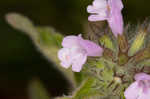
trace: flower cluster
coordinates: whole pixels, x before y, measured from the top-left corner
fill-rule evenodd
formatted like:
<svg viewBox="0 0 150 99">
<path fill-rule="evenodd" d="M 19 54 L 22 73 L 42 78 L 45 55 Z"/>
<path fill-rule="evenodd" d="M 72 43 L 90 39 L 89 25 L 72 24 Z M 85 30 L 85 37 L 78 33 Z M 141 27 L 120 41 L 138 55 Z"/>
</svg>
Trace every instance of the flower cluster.
<svg viewBox="0 0 150 99">
<path fill-rule="evenodd" d="M 63 48 L 58 52 L 58 57 L 61 61 L 61 65 L 65 68 L 68 68 L 71 64 L 72 66 L 72 70 L 76 72 L 78 72 L 82 69 L 82 65 L 86 62 L 87 58 L 87 56 L 100 56 L 102 53 L 102 48 L 91 41 L 87 40 L 83 40 L 81 37 L 81 36 L 69 36 L 65 37 L 62 43 Z M 91 15 L 88 17 L 89 21 L 98 21 L 107 20 L 111 29 L 112 29 L 113 34 L 117 37 L 119 33 L 121 35 L 123 31 L 123 21 L 121 11 L 123 7 L 121 0 L 95 0 L 93 3 L 93 5 L 89 5 L 87 8 L 87 11 L 93 15 Z M 98 53 L 100 54 L 97 54 Z"/>
<path fill-rule="evenodd" d="M 64 38 L 62 44 L 63 48 L 59 50 L 58 55 L 59 60 L 60 58 L 61 64 L 64 68 L 69 68 L 71 65 L 74 72 L 80 72 L 83 66 L 86 62 L 88 56 L 92 56 L 93 57 L 98 56 L 98 57 L 102 55 L 103 51 L 103 47 L 102 49 L 100 46 L 93 42 L 88 40 L 84 40 L 81 35 L 77 36 L 68 36 Z M 123 19 L 121 11 L 122 11 L 123 7 L 122 1 L 120 0 L 94 0 L 92 5 L 90 5 L 87 7 L 87 11 L 91 14 L 88 18 L 89 21 L 102 21 L 107 20 L 108 23 L 112 31 L 112 32 L 117 39 L 118 35 L 122 35 L 123 33 Z M 125 90 L 124 95 L 126 99 L 149 99 L 150 97 L 150 75 L 149 75 L 145 73 L 139 73 L 135 75 L 135 82 L 134 82 Z"/>
</svg>

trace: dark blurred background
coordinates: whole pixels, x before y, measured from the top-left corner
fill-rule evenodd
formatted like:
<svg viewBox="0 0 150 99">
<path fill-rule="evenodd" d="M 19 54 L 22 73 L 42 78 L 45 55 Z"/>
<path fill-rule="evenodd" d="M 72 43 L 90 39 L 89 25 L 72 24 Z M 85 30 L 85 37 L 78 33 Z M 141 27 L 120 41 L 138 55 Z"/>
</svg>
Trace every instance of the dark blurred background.
<svg viewBox="0 0 150 99">
<path fill-rule="evenodd" d="M 5 18 L 5 14 L 12 12 L 17 12 L 29 17 L 36 25 L 48 26 L 47 25 L 54 27 L 58 31 L 66 35 L 82 33 L 84 24 L 87 20 L 88 15 L 86 11 L 87 5 L 91 4 L 92 0 L 0 0 L 0 99 L 28 99 L 27 90 L 28 83 L 33 79 L 36 78 L 40 79 L 48 91 L 52 96 L 56 96 L 60 95 L 67 94 L 69 89 L 69 85 L 59 72 L 52 66 L 54 64 L 49 63 L 36 49 L 29 37 L 18 31 L 14 29 L 6 23 Z M 146 18 L 150 16 L 150 0 L 123 0 L 125 7 L 123 11 L 124 18 L 125 24 L 129 23 L 135 24 L 139 21 L 142 22 Z"/>
</svg>

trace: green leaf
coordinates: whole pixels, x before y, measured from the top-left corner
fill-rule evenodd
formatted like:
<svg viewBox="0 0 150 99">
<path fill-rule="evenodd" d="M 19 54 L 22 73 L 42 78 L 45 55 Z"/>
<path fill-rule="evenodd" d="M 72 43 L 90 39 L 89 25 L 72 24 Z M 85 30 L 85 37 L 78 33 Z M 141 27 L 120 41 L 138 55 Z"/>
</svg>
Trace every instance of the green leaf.
<svg viewBox="0 0 150 99">
<path fill-rule="evenodd" d="M 101 93 L 92 87 L 95 85 L 96 79 L 94 78 L 88 78 L 88 79 L 84 81 L 81 85 L 73 94 L 73 99 L 90 99 L 86 97 L 94 96 L 99 94 Z"/>
<path fill-rule="evenodd" d="M 26 17 L 23 16 L 19 14 L 13 13 L 9 13 L 11 14 L 7 14 L 6 17 L 7 22 L 14 28 L 19 30 L 25 33 L 31 38 L 33 42 L 36 46 L 39 51 L 50 61 L 56 64 L 56 68 L 63 73 L 64 77 L 68 78 L 66 79 L 68 80 L 72 83 L 72 87 L 75 87 L 76 85 L 75 79 L 74 77 L 74 73 L 69 69 L 64 69 L 61 65 L 60 67 L 60 62 L 57 57 L 57 53 L 58 51 L 61 47 L 61 42 L 63 38 L 63 36 L 59 33 L 58 33 L 53 29 L 50 27 L 35 27 L 31 21 Z"/>
<path fill-rule="evenodd" d="M 45 56 L 46 57 L 50 60 L 54 62 L 58 67 L 57 68 L 62 71 L 65 76 L 66 77 L 70 80 L 73 85 L 74 88 L 76 86 L 75 77 L 74 79 L 74 74 L 71 69 L 65 69 L 61 66 L 60 65 L 60 61 L 58 59 L 57 55 L 58 51 L 60 48 L 61 43 L 63 36 L 60 34 L 56 32 L 52 29 L 48 27 L 37 27 L 37 30 L 39 34 L 39 40 L 36 42 L 34 43 L 37 43 L 39 48 L 40 48 L 40 50 Z"/>
<path fill-rule="evenodd" d="M 150 66 L 150 59 L 146 59 L 148 60 L 145 60 L 139 63 L 138 65 L 149 66 Z"/>
<path fill-rule="evenodd" d="M 147 33 L 144 31 L 140 31 L 138 35 L 136 37 L 131 46 L 129 50 L 129 54 L 128 52 L 129 56 L 133 56 L 134 54 L 140 50 L 144 43 L 145 38 Z"/>
<path fill-rule="evenodd" d="M 50 99 L 49 95 L 44 87 L 39 80 L 33 80 L 29 85 L 29 94 L 31 99 Z"/>
<path fill-rule="evenodd" d="M 15 13 L 10 13 L 6 15 L 6 21 L 14 28 L 26 33 L 31 36 L 35 38 L 38 36 L 36 35 L 38 35 L 36 30 L 34 26 L 30 20 L 26 17 L 25 17 L 22 15 Z"/>
<path fill-rule="evenodd" d="M 42 44 L 47 45 L 51 45 L 55 46 L 59 48 L 61 48 L 61 44 L 63 37 L 61 34 L 56 32 L 53 28 L 47 27 L 37 27 L 37 29 L 40 34 L 39 33 L 40 37 L 40 40 Z"/>
<path fill-rule="evenodd" d="M 82 83 L 79 88 L 78 88 L 73 92 L 72 96 L 67 96 L 54 98 L 57 99 L 91 99 L 89 97 L 96 95 L 99 93 L 98 91 L 92 88 L 95 84 L 95 80 L 97 79 L 93 78 L 89 77 L 91 78 L 88 78 L 84 81 Z"/>
<path fill-rule="evenodd" d="M 102 73 L 103 77 L 103 80 L 106 81 L 112 81 L 113 79 L 113 72 L 110 68 L 110 70 L 105 69 Z"/>
<path fill-rule="evenodd" d="M 116 51 L 116 50 L 111 39 L 106 35 L 104 35 L 100 38 L 100 42 L 102 46 L 103 45 L 107 48 L 111 49 L 112 51 Z"/>
<path fill-rule="evenodd" d="M 104 69 L 105 65 L 104 66 L 104 61 L 100 61 L 96 62 L 96 67 L 100 69 Z"/>
</svg>

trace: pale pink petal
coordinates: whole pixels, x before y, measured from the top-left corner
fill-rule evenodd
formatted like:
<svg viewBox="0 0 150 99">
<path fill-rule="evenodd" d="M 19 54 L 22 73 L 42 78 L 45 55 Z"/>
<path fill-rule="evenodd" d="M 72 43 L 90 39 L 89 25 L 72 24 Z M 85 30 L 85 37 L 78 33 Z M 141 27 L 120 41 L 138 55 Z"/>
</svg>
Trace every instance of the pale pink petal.
<svg viewBox="0 0 150 99">
<path fill-rule="evenodd" d="M 92 13 L 98 13 L 99 10 L 94 8 L 93 6 L 89 5 L 87 8 L 87 12 Z"/>
<path fill-rule="evenodd" d="M 140 73 L 136 74 L 134 78 L 135 78 L 136 81 L 127 88 L 124 94 L 126 98 L 127 99 L 149 99 L 150 97 L 150 75 L 149 75 L 145 73 Z"/>
<path fill-rule="evenodd" d="M 86 50 L 88 56 L 101 56 L 103 51 L 103 50 L 100 46 L 93 42 L 88 40 L 81 40 L 80 43 L 82 47 Z"/>
<path fill-rule="evenodd" d="M 85 49 L 81 46 L 80 47 L 76 46 L 72 47 L 70 51 L 71 53 L 71 55 L 73 58 L 77 56 L 75 55 L 81 54 L 79 53 L 86 54 L 87 53 Z"/>
<path fill-rule="evenodd" d="M 141 89 L 138 85 L 138 82 L 136 82 L 132 83 L 125 91 L 124 94 L 126 99 L 140 99 L 138 98 L 141 91 Z"/>
<path fill-rule="evenodd" d="M 120 0 L 108 0 L 108 4 L 110 8 L 110 12 L 108 20 L 109 25 L 112 30 L 113 34 L 117 37 L 118 33 L 119 34 L 121 35 L 123 32 L 123 19 L 121 11 L 123 7 L 122 1 Z"/>
<path fill-rule="evenodd" d="M 90 15 L 88 18 L 89 21 L 101 21 L 106 20 L 106 17 L 97 15 Z"/>
<path fill-rule="evenodd" d="M 72 65 L 67 62 L 62 61 L 60 64 L 61 66 L 67 69 Z"/>
<path fill-rule="evenodd" d="M 93 6 L 98 9 L 101 9 L 106 8 L 107 4 L 106 0 L 94 0 L 93 2 Z"/>
<path fill-rule="evenodd" d="M 122 0 L 108 0 L 108 6 L 110 7 L 110 11 L 117 11 L 118 12 L 119 11 L 120 13 L 123 8 Z"/>
<path fill-rule="evenodd" d="M 98 9 L 93 6 L 89 5 L 87 8 L 87 12 L 94 14 L 98 14 L 96 15 L 100 14 L 104 16 L 106 16 L 106 10 L 108 9 L 104 8 L 100 8 Z"/>
<path fill-rule="evenodd" d="M 88 12 L 92 14 L 88 17 L 89 22 L 90 21 L 97 21 L 106 20 L 107 16 L 106 12 L 107 10 L 107 4 L 106 0 L 94 0 L 93 3 L 93 5 L 88 6 L 87 9 Z"/>
<path fill-rule="evenodd" d="M 78 53 L 74 58 L 73 60 L 72 69 L 74 72 L 80 72 L 87 59 L 87 55 L 85 54 L 79 53 L 81 54 Z"/>
<path fill-rule="evenodd" d="M 140 93 L 142 94 L 139 96 L 140 97 L 136 99 L 149 99 L 150 97 L 150 87 L 146 93 L 142 92 L 144 93 Z"/>
<path fill-rule="evenodd" d="M 114 4 L 116 6 L 114 7 L 120 10 L 124 9 L 123 8 L 123 5 L 122 0 L 108 0 L 108 4 L 112 3 L 111 4 L 111 5 Z"/>
<path fill-rule="evenodd" d="M 123 18 L 120 12 L 114 12 L 112 16 L 109 18 L 108 17 L 108 22 L 113 34 L 117 37 L 119 33 L 121 36 L 123 32 Z"/>
<path fill-rule="evenodd" d="M 63 48 L 59 50 L 58 53 L 58 58 L 59 58 L 61 62 L 61 66 L 63 66 L 65 68 L 69 68 L 69 67 L 71 64 L 72 60 L 70 54 L 70 50 L 67 48 Z"/>
<path fill-rule="evenodd" d="M 145 73 L 139 73 L 134 76 L 136 77 L 134 77 L 136 81 L 145 80 L 150 80 L 150 75 L 149 75 Z"/>
<path fill-rule="evenodd" d="M 72 66 L 72 71 L 76 72 L 80 72 L 82 68 L 83 64 L 78 64 L 74 63 Z"/>
<path fill-rule="evenodd" d="M 78 36 L 67 36 L 63 39 L 62 44 L 62 46 L 67 48 L 71 48 L 73 46 L 79 46 L 79 40 Z"/>
<path fill-rule="evenodd" d="M 87 54 L 86 50 L 81 47 L 72 47 L 71 51 L 72 63 L 72 70 L 75 72 L 80 72 L 82 68 L 83 64 L 85 64 L 85 63 L 87 59 Z M 81 35 L 77 36 L 80 38 L 78 39 L 81 39 Z"/>
</svg>

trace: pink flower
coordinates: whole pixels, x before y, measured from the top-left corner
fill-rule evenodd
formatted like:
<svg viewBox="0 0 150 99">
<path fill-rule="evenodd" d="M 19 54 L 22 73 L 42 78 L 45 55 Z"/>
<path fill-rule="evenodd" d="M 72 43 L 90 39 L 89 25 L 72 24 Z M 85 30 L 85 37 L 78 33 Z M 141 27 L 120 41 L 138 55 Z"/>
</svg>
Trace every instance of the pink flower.
<svg viewBox="0 0 150 99">
<path fill-rule="evenodd" d="M 93 5 L 89 5 L 87 8 L 87 11 L 93 15 L 90 15 L 88 19 L 90 21 L 98 21 L 107 20 L 109 24 L 110 28 L 111 26 L 112 31 L 117 38 L 118 33 L 119 34 L 121 35 L 123 32 L 123 20 L 121 12 L 122 8 L 123 10 L 123 5 L 121 0 L 94 0 Z"/>
<path fill-rule="evenodd" d="M 63 48 L 59 50 L 58 55 L 59 60 L 60 58 L 61 64 L 64 68 L 69 68 L 72 64 L 72 70 L 75 72 L 80 72 L 82 68 L 83 64 L 85 64 L 86 60 L 87 60 L 87 56 L 101 56 L 101 55 L 103 51 L 103 49 L 99 46 L 93 42 L 92 42 L 88 40 L 84 40 L 81 36 L 82 35 L 77 36 L 68 36 L 64 38 L 62 44 Z"/>
<path fill-rule="evenodd" d="M 127 99 L 150 99 L 150 75 L 144 73 L 140 73 L 135 75 L 135 79 L 136 81 L 131 84 L 126 90 L 124 94 L 126 98 Z"/>
</svg>

